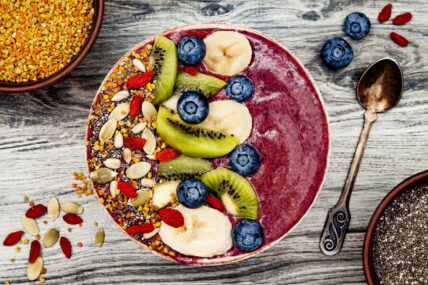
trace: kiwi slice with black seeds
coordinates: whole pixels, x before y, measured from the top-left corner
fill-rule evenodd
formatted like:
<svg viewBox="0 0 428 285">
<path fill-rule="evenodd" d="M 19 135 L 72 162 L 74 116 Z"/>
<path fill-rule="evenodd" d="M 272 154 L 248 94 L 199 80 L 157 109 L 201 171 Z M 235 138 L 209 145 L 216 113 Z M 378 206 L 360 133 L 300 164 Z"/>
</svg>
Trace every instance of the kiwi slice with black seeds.
<svg viewBox="0 0 428 285">
<path fill-rule="evenodd" d="M 181 155 L 180 156 L 172 160 L 167 161 L 159 163 L 158 170 L 158 175 L 160 179 L 167 180 L 183 180 L 187 178 L 194 177 L 200 177 L 204 173 L 212 169 L 212 165 L 209 161 L 199 158 L 187 157 L 189 156 Z"/>
<path fill-rule="evenodd" d="M 174 89 L 175 82 L 177 74 L 178 61 L 176 47 L 175 43 L 171 40 L 161 35 L 156 35 L 154 43 L 150 57 L 149 65 L 154 65 L 154 76 L 155 84 L 154 95 L 156 96 L 152 102 L 155 105 L 160 103 L 166 100 L 172 96 Z"/>
<path fill-rule="evenodd" d="M 188 91 L 197 91 L 203 94 L 204 96 L 209 97 L 214 94 L 227 85 L 227 83 L 219 78 L 201 73 L 197 73 L 197 74 L 193 76 L 185 72 L 183 72 L 178 74 L 175 84 L 175 88 L 174 95 L 180 95 L 180 96 L 184 93 Z"/>
<path fill-rule="evenodd" d="M 186 123 L 179 117 L 178 113 L 160 105 L 156 124 L 158 133 L 162 140 L 164 142 L 185 155 L 193 157 L 208 158 L 212 158 L 225 155 L 232 151 L 238 144 L 238 139 L 233 136 L 211 130 Z"/>
<path fill-rule="evenodd" d="M 230 213 L 236 216 L 244 218 L 254 219 L 258 219 L 258 213 L 259 203 L 255 191 L 248 180 L 236 173 L 223 167 L 219 167 L 206 173 L 201 176 L 202 181 L 214 195 L 220 198 L 226 209 Z"/>
</svg>

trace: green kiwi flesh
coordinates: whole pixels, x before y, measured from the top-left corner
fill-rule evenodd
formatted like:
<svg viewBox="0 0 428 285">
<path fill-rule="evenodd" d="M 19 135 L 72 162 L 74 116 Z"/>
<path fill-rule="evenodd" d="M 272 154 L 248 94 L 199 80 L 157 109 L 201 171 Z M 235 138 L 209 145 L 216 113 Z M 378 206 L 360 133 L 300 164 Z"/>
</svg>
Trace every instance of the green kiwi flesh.
<svg viewBox="0 0 428 285">
<path fill-rule="evenodd" d="M 161 179 L 166 180 L 183 180 L 187 178 L 194 177 L 200 177 L 204 173 L 212 169 L 212 165 L 209 161 L 199 158 L 187 157 L 189 156 L 181 155 L 180 156 L 172 160 L 167 161 L 159 163 L 158 168 L 158 175 Z"/>
<path fill-rule="evenodd" d="M 183 72 L 178 74 L 175 85 L 174 95 L 181 95 L 185 92 L 190 91 L 198 91 L 208 97 L 216 93 L 221 89 L 226 86 L 226 82 L 213 76 L 207 75 L 202 73 L 198 73 L 193 76 L 185 72 Z"/>
<path fill-rule="evenodd" d="M 232 151 L 238 144 L 238 140 L 233 136 L 225 134 L 186 123 L 179 117 L 178 113 L 160 105 L 156 123 L 157 131 L 163 142 L 187 156 L 205 158 L 212 158 L 225 155 Z"/>
<path fill-rule="evenodd" d="M 156 96 L 152 102 L 155 106 L 156 105 L 166 100 L 172 96 L 174 89 L 175 82 L 177 74 L 178 61 L 176 47 L 175 43 L 171 40 L 161 35 L 156 35 L 154 43 L 150 57 L 150 64 L 154 66 L 154 78 L 156 86 L 154 90 L 154 95 Z"/>
<path fill-rule="evenodd" d="M 220 167 L 202 175 L 201 180 L 209 189 L 212 192 L 221 199 L 223 204 L 228 212 L 236 216 L 244 218 L 254 219 L 258 219 L 258 211 L 259 203 L 255 192 L 248 180 L 236 173 L 225 168 Z"/>
</svg>

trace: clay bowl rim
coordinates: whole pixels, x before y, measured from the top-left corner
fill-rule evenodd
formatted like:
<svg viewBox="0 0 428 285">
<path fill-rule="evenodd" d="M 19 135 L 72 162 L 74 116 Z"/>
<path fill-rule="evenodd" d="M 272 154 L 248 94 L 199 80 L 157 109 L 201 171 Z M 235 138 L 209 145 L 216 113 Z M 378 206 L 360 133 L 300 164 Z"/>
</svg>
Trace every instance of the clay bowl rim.
<svg viewBox="0 0 428 285">
<path fill-rule="evenodd" d="M 22 83 L 11 83 L 0 81 L 0 92 L 14 93 L 23 92 L 28 92 L 33 91 L 44 88 L 51 85 L 55 83 L 69 74 L 76 68 L 80 65 L 80 64 L 86 57 L 90 51 L 96 40 L 100 31 L 103 19 L 104 11 L 104 0 L 94 0 L 94 9 L 95 9 L 93 26 L 90 34 L 86 42 L 83 47 L 77 55 L 73 57 L 72 61 L 68 64 L 62 69 L 48 77 L 34 82 Z"/>
<path fill-rule="evenodd" d="M 373 238 L 374 231 L 378 221 L 380 217 L 383 213 L 387 206 L 389 206 L 391 202 L 401 194 L 406 191 L 416 186 L 428 181 L 428 170 L 421 172 L 416 174 L 406 179 L 399 184 L 392 190 L 388 193 L 378 206 L 372 216 L 366 231 L 363 247 L 363 269 L 366 280 L 369 285 L 374 285 L 381 284 L 375 272 L 372 256 Z"/>
</svg>

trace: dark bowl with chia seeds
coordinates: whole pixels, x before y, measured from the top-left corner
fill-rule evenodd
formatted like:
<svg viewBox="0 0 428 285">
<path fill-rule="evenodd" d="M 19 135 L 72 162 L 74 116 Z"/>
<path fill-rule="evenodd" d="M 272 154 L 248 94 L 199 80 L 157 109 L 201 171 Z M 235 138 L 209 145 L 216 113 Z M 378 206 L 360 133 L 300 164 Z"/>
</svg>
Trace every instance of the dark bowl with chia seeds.
<svg viewBox="0 0 428 285">
<path fill-rule="evenodd" d="M 428 284 L 428 268 L 427 264 L 428 256 L 428 171 L 424 171 L 407 179 L 394 188 L 383 200 L 378 206 L 371 219 L 365 235 L 363 253 L 363 263 L 365 276 L 368 284 Z"/>
</svg>

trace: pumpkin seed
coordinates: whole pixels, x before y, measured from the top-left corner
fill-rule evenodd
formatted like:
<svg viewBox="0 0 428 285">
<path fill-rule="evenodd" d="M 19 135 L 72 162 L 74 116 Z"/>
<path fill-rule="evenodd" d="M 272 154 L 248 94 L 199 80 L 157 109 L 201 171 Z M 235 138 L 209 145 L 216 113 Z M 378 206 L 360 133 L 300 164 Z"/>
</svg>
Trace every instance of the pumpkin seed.
<svg viewBox="0 0 428 285">
<path fill-rule="evenodd" d="M 123 145 L 124 141 L 123 136 L 121 132 L 117 131 L 114 138 L 114 147 L 117 148 L 121 148 Z"/>
<path fill-rule="evenodd" d="M 132 152 L 129 148 L 125 148 L 124 150 L 123 148 L 123 158 L 125 162 L 129 164 L 131 162 L 132 156 Z"/>
<path fill-rule="evenodd" d="M 102 141 L 106 141 L 110 139 L 114 133 L 116 129 L 117 121 L 114 119 L 109 119 L 102 127 L 99 134 L 99 139 Z"/>
<path fill-rule="evenodd" d="M 59 203 L 57 198 L 56 197 L 52 197 L 49 201 L 48 204 L 47 209 L 48 207 L 48 214 L 52 220 L 53 221 L 55 221 L 59 215 Z"/>
<path fill-rule="evenodd" d="M 144 144 L 143 149 L 146 153 L 147 154 L 153 154 L 156 148 L 156 139 L 154 135 L 150 129 L 145 129 L 142 134 L 141 137 L 145 139 L 146 139 L 146 143 Z"/>
<path fill-rule="evenodd" d="M 43 239 L 43 245 L 45 248 L 49 248 L 51 247 L 58 241 L 59 237 L 59 233 L 58 229 L 54 228 L 53 228 L 46 232 L 46 233 Z"/>
<path fill-rule="evenodd" d="M 80 204 L 73 202 L 66 202 L 61 204 L 61 209 L 67 213 L 79 215 L 83 213 L 83 208 Z"/>
<path fill-rule="evenodd" d="M 138 197 L 129 199 L 128 203 L 136 207 L 137 207 L 144 204 L 150 200 L 152 196 L 152 191 L 149 189 L 142 189 L 137 191 L 137 196 Z"/>
<path fill-rule="evenodd" d="M 90 174 L 90 178 L 94 183 L 101 184 L 105 184 L 111 182 L 117 175 L 118 174 L 114 171 L 108 168 L 103 168 L 105 167 L 94 170 Z"/>
<path fill-rule="evenodd" d="M 147 233 L 145 233 L 143 234 L 143 238 L 146 239 L 152 238 L 154 236 L 159 232 L 160 228 L 160 227 L 156 228 L 151 232 Z"/>
<path fill-rule="evenodd" d="M 116 196 L 116 191 L 118 188 L 118 182 L 115 180 L 114 180 L 110 182 L 110 194 L 114 199 Z"/>
<path fill-rule="evenodd" d="M 126 171 L 126 176 L 131 179 L 138 179 L 143 177 L 149 172 L 151 168 L 151 164 L 147 162 L 141 162 L 131 165 Z"/>
<path fill-rule="evenodd" d="M 111 169 L 116 169 L 120 168 L 121 164 L 121 161 L 118 159 L 112 158 L 110 158 L 104 161 L 104 165 Z"/>
<path fill-rule="evenodd" d="M 143 117 L 149 121 L 149 122 L 153 121 L 153 118 L 158 115 L 156 109 L 152 103 L 147 101 L 144 101 L 142 104 L 142 111 Z"/>
<path fill-rule="evenodd" d="M 97 232 L 95 238 L 95 244 L 99 247 L 101 247 L 104 241 L 105 236 L 104 232 L 102 228 L 100 228 Z"/>
<path fill-rule="evenodd" d="M 144 65 L 139 59 L 135 58 L 132 62 L 135 67 L 140 71 L 142 72 L 146 72 L 146 70 Z"/>
<path fill-rule="evenodd" d="M 117 121 L 119 121 L 127 117 L 130 111 L 130 103 L 128 102 L 124 103 L 122 103 L 116 106 L 112 111 L 109 116 L 109 119 L 114 119 Z"/>
<path fill-rule="evenodd" d="M 147 178 L 142 178 L 141 181 L 141 185 L 146 188 L 151 188 L 155 185 L 155 181 L 153 179 Z"/>
<path fill-rule="evenodd" d="M 128 98 L 130 94 L 129 93 L 127 90 L 123 90 L 118 92 L 112 97 L 111 101 L 115 101 L 117 102 L 122 100 Z"/>
<path fill-rule="evenodd" d="M 147 124 L 147 122 L 142 122 L 140 123 L 139 123 L 132 128 L 132 132 L 135 134 L 137 134 L 144 130 Z"/>
<path fill-rule="evenodd" d="M 43 265 L 43 259 L 40 255 L 35 261 L 34 263 L 29 263 L 27 267 L 27 276 L 28 280 L 33 281 L 37 279 L 40 275 L 42 271 Z"/>
<path fill-rule="evenodd" d="M 37 223 L 34 219 L 30 218 L 27 218 L 25 214 L 22 217 L 21 221 L 25 231 L 31 235 L 35 236 L 39 234 L 39 228 Z"/>
</svg>

